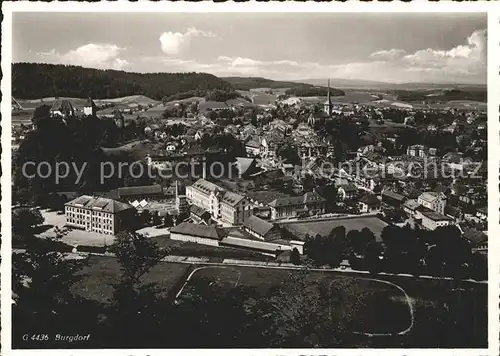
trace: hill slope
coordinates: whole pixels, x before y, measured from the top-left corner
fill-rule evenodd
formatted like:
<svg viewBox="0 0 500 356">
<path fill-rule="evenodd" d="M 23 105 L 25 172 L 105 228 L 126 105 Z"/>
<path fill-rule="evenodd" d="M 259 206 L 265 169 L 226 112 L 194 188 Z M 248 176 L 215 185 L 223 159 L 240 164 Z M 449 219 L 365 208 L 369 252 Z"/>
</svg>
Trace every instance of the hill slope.
<svg viewBox="0 0 500 356">
<path fill-rule="evenodd" d="M 191 96 L 196 92 L 200 95 L 204 95 L 207 90 L 216 89 L 231 90 L 231 85 L 225 81 L 213 75 L 205 73 L 149 73 L 145 74 L 111 70 L 102 70 L 72 66 L 31 63 L 13 63 L 12 68 L 12 95 L 17 98 L 30 99 L 44 97 L 62 96 L 69 97 L 86 97 L 90 95 L 95 99 L 113 98 L 140 94 L 156 100 L 161 100 L 164 96 L 168 97 L 177 94 L 190 92 Z"/>
</svg>

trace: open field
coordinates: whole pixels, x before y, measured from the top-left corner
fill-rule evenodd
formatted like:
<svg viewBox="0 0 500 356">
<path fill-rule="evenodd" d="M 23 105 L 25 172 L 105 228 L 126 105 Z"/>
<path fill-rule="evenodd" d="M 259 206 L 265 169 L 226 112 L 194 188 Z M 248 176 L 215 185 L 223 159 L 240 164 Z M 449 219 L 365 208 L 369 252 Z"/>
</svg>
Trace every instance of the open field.
<svg viewBox="0 0 500 356">
<path fill-rule="evenodd" d="M 380 239 L 380 235 L 383 229 L 387 224 L 378 218 L 373 216 L 367 216 L 363 217 L 339 218 L 321 221 L 307 221 L 284 223 L 282 225 L 294 232 L 297 233 L 299 238 L 304 239 L 307 234 L 314 236 L 317 234 L 324 236 L 328 235 L 333 228 L 340 226 L 344 226 L 346 229 L 346 233 L 352 230 L 361 230 L 365 227 L 369 228 L 375 235 L 377 239 Z"/>
</svg>

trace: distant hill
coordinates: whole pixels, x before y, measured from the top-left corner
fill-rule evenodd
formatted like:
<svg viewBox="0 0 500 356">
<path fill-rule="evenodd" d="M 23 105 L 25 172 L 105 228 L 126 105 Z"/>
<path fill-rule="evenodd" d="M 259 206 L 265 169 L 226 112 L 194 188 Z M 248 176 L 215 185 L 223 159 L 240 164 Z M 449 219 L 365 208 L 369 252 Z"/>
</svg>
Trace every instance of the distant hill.
<svg viewBox="0 0 500 356">
<path fill-rule="evenodd" d="M 183 93 L 188 96 L 203 96 L 212 89 L 231 90 L 231 84 L 213 75 L 205 73 L 132 73 L 114 70 L 102 70 L 73 66 L 31 63 L 13 63 L 12 68 L 12 95 L 18 99 L 32 99 L 44 97 L 75 97 L 84 98 L 90 96 L 96 99 L 103 99 L 137 95 L 143 95 L 155 100 L 160 100 L 164 97 L 179 96 Z"/>
<path fill-rule="evenodd" d="M 472 84 L 422 83 L 400 83 L 400 84 L 366 80 L 348 79 L 335 78 L 331 80 L 331 86 L 334 87 L 344 89 L 364 89 L 387 90 L 430 90 L 445 89 L 452 90 L 450 89 L 477 90 L 485 90 L 487 85 Z M 300 80 L 294 80 L 295 83 L 302 83 L 325 86 L 326 79 L 304 79 Z"/>
<path fill-rule="evenodd" d="M 466 88 L 462 89 L 429 90 L 398 90 L 394 91 L 398 100 L 410 102 L 421 102 L 434 103 L 454 101 L 466 101 L 487 102 L 487 94 L 486 87 L 484 90 L 480 90 L 473 88 Z"/>
<path fill-rule="evenodd" d="M 230 84 L 234 88 L 238 90 L 243 90 L 248 91 L 252 89 L 265 88 L 273 89 L 292 88 L 297 88 L 307 86 L 312 87 L 313 85 L 288 81 L 277 81 L 260 77 L 220 77 L 224 80 Z"/>
</svg>

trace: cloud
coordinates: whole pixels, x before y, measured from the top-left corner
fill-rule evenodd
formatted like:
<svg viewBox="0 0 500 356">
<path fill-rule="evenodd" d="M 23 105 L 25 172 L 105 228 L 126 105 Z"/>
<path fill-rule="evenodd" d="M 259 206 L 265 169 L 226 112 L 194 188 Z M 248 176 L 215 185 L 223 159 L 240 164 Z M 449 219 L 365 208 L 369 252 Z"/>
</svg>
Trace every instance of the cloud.
<svg viewBox="0 0 500 356">
<path fill-rule="evenodd" d="M 122 69 L 131 64 L 128 61 L 119 57 L 124 48 L 119 47 L 114 44 L 98 44 L 90 43 L 69 51 L 65 53 L 61 53 L 53 49 L 48 52 L 40 52 L 36 54 L 47 62 L 58 64 L 78 65 L 80 66 L 104 69 Z"/>
<path fill-rule="evenodd" d="M 173 72 L 184 72 L 188 71 L 207 72 L 221 76 L 246 76 L 267 77 L 273 79 L 294 80 L 312 78 L 333 78 L 367 80 L 398 83 L 407 82 L 464 83 L 484 83 L 486 79 L 486 29 L 473 32 L 462 44 L 449 49 L 423 49 L 411 53 L 402 49 L 380 50 L 371 54 L 365 58 L 352 63 L 335 64 L 317 61 L 296 61 L 288 59 L 281 59 L 267 60 L 260 58 L 253 58 L 242 56 L 231 56 L 223 55 L 207 60 L 180 58 L 175 56 L 155 57 L 149 57 L 143 66 L 149 71 L 153 70 Z"/>
<path fill-rule="evenodd" d="M 369 57 L 371 58 L 383 60 L 393 60 L 399 58 L 401 58 L 406 52 L 405 50 L 399 49 L 393 49 L 389 50 L 383 50 L 372 53 Z"/>
<path fill-rule="evenodd" d="M 465 73 L 476 74 L 482 72 L 486 73 L 487 55 L 486 51 L 487 47 L 487 31 L 484 29 L 475 31 L 467 38 L 466 44 L 457 46 L 448 50 L 437 50 L 429 48 L 417 51 L 415 53 L 404 56 L 404 60 L 415 70 L 422 70 L 443 69 L 450 73 Z"/>
<path fill-rule="evenodd" d="M 192 40 L 197 37 L 216 37 L 214 33 L 203 31 L 192 27 L 187 29 L 186 33 L 174 32 L 163 32 L 160 37 L 159 40 L 161 44 L 161 48 L 164 53 L 168 55 L 172 55 L 176 56 L 182 53 L 188 49 L 190 45 Z"/>
</svg>

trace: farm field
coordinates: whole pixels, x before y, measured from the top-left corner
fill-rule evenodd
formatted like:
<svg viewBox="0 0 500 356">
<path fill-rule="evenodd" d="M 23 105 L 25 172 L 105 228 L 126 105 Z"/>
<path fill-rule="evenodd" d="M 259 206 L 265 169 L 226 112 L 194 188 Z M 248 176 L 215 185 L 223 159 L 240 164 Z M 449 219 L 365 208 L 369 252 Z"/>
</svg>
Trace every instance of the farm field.
<svg viewBox="0 0 500 356">
<path fill-rule="evenodd" d="M 298 235 L 301 239 L 305 239 L 306 233 L 313 237 L 317 234 L 324 236 L 328 235 L 333 228 L 340 226 L 344 226 L 346 229 L 346 233 L 352 230 L 361 230 L 365 227 L 369 228 L 375 235 L 377 239 L 380 239 L 380 235 L 383 229 L 387 224 L 378 218 L 373 216 L 367 216 L 365 217 L 344 218 L 319 221 L 307 221 L 287 223 L 282 224 Z"/>
</svg>

